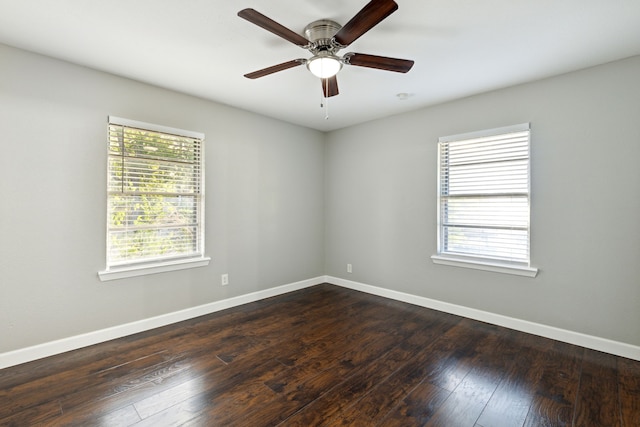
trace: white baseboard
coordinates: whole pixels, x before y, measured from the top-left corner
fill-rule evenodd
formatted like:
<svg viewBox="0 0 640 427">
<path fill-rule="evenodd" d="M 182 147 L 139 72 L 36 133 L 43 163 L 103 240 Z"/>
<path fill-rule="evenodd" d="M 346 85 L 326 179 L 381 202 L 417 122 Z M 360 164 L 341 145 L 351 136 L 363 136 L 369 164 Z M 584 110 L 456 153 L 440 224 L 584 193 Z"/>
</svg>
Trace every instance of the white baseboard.
<svg viewBox="0 0 640 427">
<path fill-rule="evenodd" d="M 267 298 L 302 289 L 322 283 L 329 283 L 339 286 L 444 312 L 572 344 L 640 361 L 640 347 L 624 343 L 496 314 L 414 295 L 329 276 L 321 276 L 314 278 L 276 287 L 202 305 L 146 319 L 37 345 L 0 354 L 0 369 L 9 367 L 118 338 L 179 322 Z"/>
<path fill-rule="evenodd" d="M 160 327 L 256 301 L 324 283 L 325 276 L 314 278 L 276 287 L 239 296 L 149 318 L 100 330 L 37 345 L 0 354 L 0 369 L 24 363 L 118 338 Z"/>
<path fill-rule="evenodd" d="M 331 276 L 326 276 L 324 281 L 347 288 L 364 292 L 456 315 L 544 337 L 631 359 L 640 361 L 640 347 L 629 344 L 598 337 L 523 320 L 444 302 L 410 294 L 369 285 Z"/>
</svg>

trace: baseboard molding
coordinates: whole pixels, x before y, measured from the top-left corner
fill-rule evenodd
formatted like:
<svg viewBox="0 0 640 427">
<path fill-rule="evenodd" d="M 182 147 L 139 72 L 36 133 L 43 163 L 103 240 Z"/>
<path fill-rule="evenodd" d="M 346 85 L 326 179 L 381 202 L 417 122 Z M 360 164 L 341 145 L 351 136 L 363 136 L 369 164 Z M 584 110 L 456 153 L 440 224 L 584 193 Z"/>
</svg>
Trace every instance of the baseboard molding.
<svg viewBox="0 0 640 427">
<path fill-rule="evenodd" d="M 467 307 L 444 302 L 401 292 L 373 286 L 336 277 L 326 276 L 325 282 L 351 289 L 440 311 L 484 322 L 548 338 L 631 359 L 640 361 L 640 347 L 607 339 L 536 323 Z"/>
<path fill-rule="evenodd" d="M 284 285 L 243 295 L 149 318 L 100 330 L 37 345 L 0 354 L 0 369 L 6 368 L 50 356 L 85 347 L 160 327 L 256 301 L 317 285 L 325 282 L 325 276 L 319 277 Z"/>
<path fill-rule="evenodd" d="M 628 344 L 501 315 L 379 287 L 330 276 L 321 276 L 315 278 L 267 289 L 166 314 L 88 333 L 41 344 L 0 354 L 0 369 L 9 367 L 54 355 L 160 327 L 275 296 L 302 289 L 323 283 L 327 283 L 456 315 L 576 345 L 640 361 L 640 347 Z"/>
</svg>

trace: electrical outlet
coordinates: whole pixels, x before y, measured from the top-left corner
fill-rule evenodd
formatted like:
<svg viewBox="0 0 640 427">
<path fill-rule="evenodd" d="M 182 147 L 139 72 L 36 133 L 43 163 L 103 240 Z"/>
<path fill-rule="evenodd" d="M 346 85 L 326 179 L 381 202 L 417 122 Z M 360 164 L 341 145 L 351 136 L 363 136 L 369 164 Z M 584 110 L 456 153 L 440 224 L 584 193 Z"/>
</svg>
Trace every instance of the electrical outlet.
<svg viewBox="0 0 640 427">
<path fill-rule="evenodd" d="M 347 264 L 347 273 L 352 273 L 352 264 Z"/>
<path fill-rule="evenodd" d="M 221 277 L 221 285 L 223 286 L 227 286 L 229 283 L 229 279 L 228 274 L 222 274 Z"/>
</svg>

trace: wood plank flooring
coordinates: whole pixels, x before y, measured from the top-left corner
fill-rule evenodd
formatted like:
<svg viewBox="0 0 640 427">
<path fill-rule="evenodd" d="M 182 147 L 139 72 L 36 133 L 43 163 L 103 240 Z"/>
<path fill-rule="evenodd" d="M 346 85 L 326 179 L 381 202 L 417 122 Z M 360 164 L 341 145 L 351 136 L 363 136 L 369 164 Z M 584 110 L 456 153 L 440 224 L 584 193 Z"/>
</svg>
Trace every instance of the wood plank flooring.
<svg viewBox="0 0 640 427">
<path fill-rule="evenodd" d="M 18 366 L 0 371 L 0 426 L 279 426 L 444 426 L 448 427 L 585 426 L 640 426 L 640 362 L 606 354 L 330 285 L 325 284 Z"/>
</svg>

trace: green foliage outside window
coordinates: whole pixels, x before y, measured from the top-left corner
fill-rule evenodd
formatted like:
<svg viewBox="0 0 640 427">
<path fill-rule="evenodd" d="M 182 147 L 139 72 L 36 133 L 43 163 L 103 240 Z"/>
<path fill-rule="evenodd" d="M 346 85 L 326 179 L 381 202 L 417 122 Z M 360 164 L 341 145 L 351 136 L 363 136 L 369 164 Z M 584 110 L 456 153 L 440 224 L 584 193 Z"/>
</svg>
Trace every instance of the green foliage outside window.
<svg viewBox="0 0 640 427">
<path fill-rule="evenodd" d="M 108 265 L 191 255 L 201 251 L 199 235 L 201 188 L 201 166 L 200 162 L 201 140 L 193 138 L 111 124 L 109 128 L 109 166 L 108 189 L 109 198 L 108 249 Z"/>
</svg>

